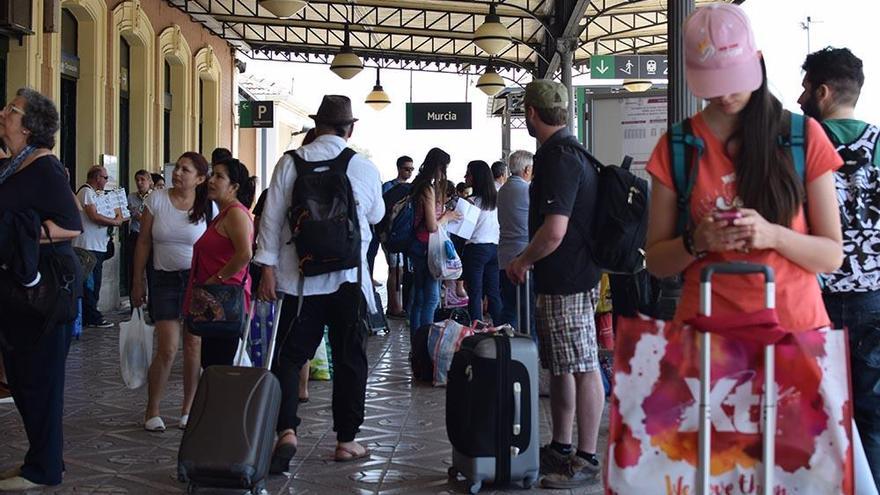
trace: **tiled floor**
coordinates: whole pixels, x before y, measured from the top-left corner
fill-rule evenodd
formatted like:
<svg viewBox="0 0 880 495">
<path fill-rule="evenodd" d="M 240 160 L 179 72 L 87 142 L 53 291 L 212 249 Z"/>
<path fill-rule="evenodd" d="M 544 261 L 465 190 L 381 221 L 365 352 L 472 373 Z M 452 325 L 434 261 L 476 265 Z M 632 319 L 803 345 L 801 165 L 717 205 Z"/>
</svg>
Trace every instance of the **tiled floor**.
<svg viewBox="0 0 880 495">
<path fill-rule="evenodd" d="M 445 429 L 445 389 L 412 383 L 408 365 L 408 337 L 396 323 L 389 335 L 370 337 L 368 347 L 370 369 L 366 406 L 366 420 L 358 439 L 372 450 L 373 456 L 364 462 L 340 464 L 331 459 L 335 442 L 330 409 L 330 387 L 328 382 L 310 382 L 311 401 L 301 408 L 300 448 L 287 476 L 271 476 L 268 489 L 273 494 L 433 494 L 468 493 L 465 481 L 448 481 L 446 472 L 451 460 L 451 452 Z M 177 451 L 182 432 L 175 428 L 181 392 L 180 361 L 176 363 L 163 409 L 170 430 L 160 434 L 144 432 L 141 425 L 146 396 L 145 389 L 131 391 L 124 387 L 119 373 L 117 328 L 107 330 L 87 329 L 81 341 L 74 342 L 69 356 L 65 410 L 65 458 L 67 469 L 64 484 L 49 492 L 61 494 L 131 494 L 182 493 L 186 487 L 175 479 Z M 0 468 L 11 467 L 23 457 L 27 442 L 17 411 L 12 405 L 0 405 Z M 576 491 L 540 491 L 549 494 L 561 493 L 600 494 L 603 489 L 598 481 L 595 485 Z M 549 430 L 549 404 L 542 398 L 542 435 L 546 440 Z M 488 485 L 482 493 L 524 493 L 521 489 L 497 490 Z M 600 442 L 604 446 L 607 436 L 607 421 L 603 425 Z M 199 493 L 237 493 L 232 491 L 199 490 Z"/>
</svg>

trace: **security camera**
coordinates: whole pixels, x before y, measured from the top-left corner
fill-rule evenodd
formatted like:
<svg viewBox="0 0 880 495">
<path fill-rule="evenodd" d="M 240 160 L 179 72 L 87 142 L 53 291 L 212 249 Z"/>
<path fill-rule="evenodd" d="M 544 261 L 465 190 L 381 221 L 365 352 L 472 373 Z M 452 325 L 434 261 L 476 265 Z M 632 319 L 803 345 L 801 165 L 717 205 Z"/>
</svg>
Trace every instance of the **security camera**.
<svg viewBox="0 0 880 495">
<path fill-rule="evenodd" d="M 246 62 L 238 59 L 235 60 L 235 65 L 239 72 L 240 73 L 244 73 L 246 70 Z"/>
</svg>

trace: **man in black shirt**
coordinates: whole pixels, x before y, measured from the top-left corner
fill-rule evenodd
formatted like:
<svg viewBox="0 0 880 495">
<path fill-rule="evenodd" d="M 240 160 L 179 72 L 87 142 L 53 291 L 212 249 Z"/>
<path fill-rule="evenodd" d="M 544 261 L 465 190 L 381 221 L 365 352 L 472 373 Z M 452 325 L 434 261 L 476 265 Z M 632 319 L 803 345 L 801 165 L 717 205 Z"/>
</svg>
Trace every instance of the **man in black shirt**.
<svg viewBox="0 0 880 495">
<path fill-rule="evenodd" d="M 598 367 L 594 305 L 590 294 L 599 282 L 600 273 L 588 248 L 595 206 L 598 173 L 587 161 L 579 144 L 566 127 L 569 91 L 562 85 L 548 80 L 537 80 L 527 86 L 525 96 L 526 119 L 530 134 L 538 140 L 540 146 L 534 158 L 534 176 L 530 191 L 529 227 L 530 242 L 526 250 L 507 267 L 508 275 L 514 283 L 523 284 L 525 272 L 533 265 L 537 293 L 536 320 L 542 365 L 552 373 L 550 397 L 553 428 L 552 444 L 541 448 L 541 470 L 544 475 L 543 485 L 548 488 L 574 488 L 588 483 L 600 473 L 596 455 L 598 431 L 604 404 L 604 391 Z M 572 429 L 575 418 L 578 426 L 578 442 L 576 451 L 572 446 Z"/>
</svg>

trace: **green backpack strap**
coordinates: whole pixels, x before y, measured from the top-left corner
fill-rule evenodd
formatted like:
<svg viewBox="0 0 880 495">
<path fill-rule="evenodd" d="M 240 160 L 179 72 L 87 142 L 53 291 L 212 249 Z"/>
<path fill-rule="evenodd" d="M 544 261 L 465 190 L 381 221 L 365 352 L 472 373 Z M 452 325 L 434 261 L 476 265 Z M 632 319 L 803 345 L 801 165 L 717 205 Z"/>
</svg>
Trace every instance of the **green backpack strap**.
<svg viewBox="0 0 880 495">
<path fill-rule="evenodd" d="M 801 178 L 802 182 L 806 185 L 805 159 L 806 137 L 806 119 L 803 115 L 790 112 L 790 126 L 787 146 L 789 147 L 796 174 Z"/>
<path fill-rule="evenodd" d="M 680 235 L 688 226 L 690 221 L 689 216 L 689 205 L 691 196 L 696 180 L 699 160 L 705 147 L 704 141 L 694 135 L 690 118 L 672 125 L 668 135 L 672 165 L 673 179 L 677 196 L 677 207 L 678 217 L 676 231 Z"/>
</svg>

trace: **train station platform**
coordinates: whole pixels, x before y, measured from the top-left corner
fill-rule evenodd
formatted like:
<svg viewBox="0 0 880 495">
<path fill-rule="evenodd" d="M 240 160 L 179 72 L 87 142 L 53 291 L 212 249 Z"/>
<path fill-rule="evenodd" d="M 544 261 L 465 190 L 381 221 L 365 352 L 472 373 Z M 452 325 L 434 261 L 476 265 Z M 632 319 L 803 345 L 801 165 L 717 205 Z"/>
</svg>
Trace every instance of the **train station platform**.
<svg viewBox="0 0 880 495">
<path fill-rule="evenodd" d="M 452 454 L 445 427 L 445 389 L 412 382 L 408 361 L 409 339 L 402 322 L 391 321 L 390 333 L 368 338 L 369 375 L 366 402 L 366 419 L 357 440 L 373 451 L 370 459 L 355 463 L 336 463 L 332 458 L 336 438 L 332 428 L 330 382 L 310 382 L 310 401 L 300 407 L 301 424 L 298 451 L 286 476 L 271 476 L 268 485 L 270 494 L 467 494 L 468 486 L 463 480 L 451 481 L 446 477 Z M 86 329 L 81 339 L 72 344 L 68 361 L 64 415 L 65 459 L 67 469 L 63 484 L 45 493 L 68 494 L 146 494 L 184 493 L 186 486 L 176 480 L 177 452 L 182 433 L 176 426 L 182 392 L 181 358 L 178 354 L 162 410 L 168 429 L 165 433 L 148 433 L 142 427 L 147 389 L 127 390 L 119 373 L 118 326 L 111 329 Z M 0 468 L 6 469 L 21 461 L 28 446 L 19 414 L 13 404 L 0 404 Z M 602 494 L 601 481 L 594 484 L 576 491 L 532 489 L 544 494 Z M 549 437 L 549 401 L 541 398 L 541 432 L 544 443 Z M 481 493 L 527 493 L 521 489 L 496 490 L 488 484 Z M 600 433 L 600 445 L 607 443 L 607 414 Z M 234 490 L 199 489 L 198 493 L 238 493 Z M 107 315 L 120 321 L 125 315 Z"/>
</svg>

